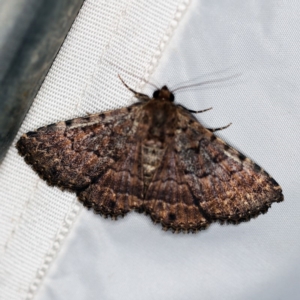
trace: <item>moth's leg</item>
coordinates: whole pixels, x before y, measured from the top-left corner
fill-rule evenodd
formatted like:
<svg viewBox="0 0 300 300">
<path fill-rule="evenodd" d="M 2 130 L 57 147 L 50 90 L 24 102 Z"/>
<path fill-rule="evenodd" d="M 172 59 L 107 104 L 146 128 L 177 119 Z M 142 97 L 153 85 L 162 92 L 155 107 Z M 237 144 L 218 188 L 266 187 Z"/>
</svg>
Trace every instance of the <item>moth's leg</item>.
<svg viewBox="0 0 300 300">
<path fill-rule="evenodd" d="M 149 100 L 150 99 L 148 95 L 141 93 L 136 92 L 136 91 L 129 87 L 120 76 L 119 74 L 118 76 L 119 78 L 127 89 L 131 91 L 137 99 L 138 99 L 142 102 L 145 102 Z"/>
<path fill-rule="evenodd" d="M 230 123 L 227 125 L 222 127 L 216 128 L 205 128 L 212 132 L 214 132 L 228 128 L 232 123 Z"/>
<path fill-rule="evenodd" d="M 210 107 L 210 108 L 202 110 L 196 111 L 188 109 L 189 112 L 192 113 L 202 113 L 212 109 L 212 107 Z"/>
</svg>

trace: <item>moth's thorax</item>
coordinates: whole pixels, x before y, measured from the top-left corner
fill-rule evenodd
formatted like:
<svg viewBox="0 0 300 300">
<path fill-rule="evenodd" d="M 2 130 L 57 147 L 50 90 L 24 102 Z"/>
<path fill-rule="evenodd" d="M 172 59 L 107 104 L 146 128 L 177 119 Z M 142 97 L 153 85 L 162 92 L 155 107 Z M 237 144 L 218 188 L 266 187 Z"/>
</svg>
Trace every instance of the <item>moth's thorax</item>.
<svg viewBox="0 0 300 300">
<path fill-rule="evenodd" d="M 177 117 L 176 106 L 172 102 L 162 101 L 159 99 L 152 98 L 144 107 L 144 111 L 142 121 L 143 125 L 144 123 L 144 128 L 147 133 L 147 139 L 151 140 L 152 139 L 157 139 L 162 142 L 164 141 L 166 136 L 168 135 L 169 131 L 174 131 L 175 126 L 177 121 Z"/>
</svg>

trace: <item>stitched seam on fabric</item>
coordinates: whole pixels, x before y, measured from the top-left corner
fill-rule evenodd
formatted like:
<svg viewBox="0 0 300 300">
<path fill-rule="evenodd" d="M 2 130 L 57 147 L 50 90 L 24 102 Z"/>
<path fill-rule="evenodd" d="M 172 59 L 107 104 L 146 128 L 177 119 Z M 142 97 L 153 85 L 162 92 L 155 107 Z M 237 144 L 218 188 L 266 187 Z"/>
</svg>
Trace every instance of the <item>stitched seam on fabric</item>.
<svg viewBox="0 0 300 300">
<path fill-rule="evenodd" d="M 116 26 L 111 32 L 110 38 L 108 40 L 104 49 L 100 55 L 98 60 L 96 64 L 90 77 L 90 79 L 87 83 L 82 93 L 82 95 L 76 105 L 74 111 L 76 111 L 80 105 L 85 94 L 91 85 L 95 76 L 96 72 L 101 64 L 103 63 L 103 59 L 108 51 L 109 47 L 110 44 L 113 39 L 114 36 L 118 33 L 118 29 L 121 21 L 124 17 L 123 15 L 120 15 L 118 20 Z M 128 4 L 132 1 L 128 1 L 125 9 L 130 5 Z"/>
<path fill-rule="evenodd" d="M 150 62 L 150 63 L 146 69 L 143 77 L 145 81 L 141 81 L 140 84 L 138 88 L 141 90 L 149 79 L 151 75 L 154 71 L 158 64 L 163 52 L 168 44 L 172 36 L 173 35 L 178 24 L 184 16 L 187 9 L 191 2 L 191 0 L 185 0 L 180 4 L 179 4 L 174 15 L 173 19 L 169 24 L 168 28 L 166 29 L 165 33 L 160 42 Z"/>
<path fill-rule="evenodd" d="M 20 224 L 22 219 L 23 219 L 24 209 L 21 214 L 18 216 L 18 220 L 15 225 L 11 231 L 10 237 L 7 241 L 4 248 L 4 251 L 7 251 L 9 247 L 10 242 L 13 240 L 13 237 L 17 230 Z M 38 188 L 38 185 L 41 180 L 38 178 L 34 187 L 32 191 L 32 192 L 28 198 L 28 200 L 23 204 L 25 204 L 24 206 L 28 207 L 30 203 L 30 202 L 33 198 L 33 197 L 36 192 Z"/>
<path fill-rule="evenodd" d="M 36 276 L 29 288 L 27 295 L 25 299 L 30 300 L 34 298 L 35 294 L 46 276 L 51 265 L 61 248 L 65 239 L 68 235 L 70 231 L 82 208 L 81 204 L 77 201 L 77 197 L 74 197 L 74 204 L 71 210 L 66 217 L 62 226 L 61 227 L 59 232 L 53 242 L 52 246 L 49 251 L 46 255 L 41 267 L 37 270 Z"/>
</svg>

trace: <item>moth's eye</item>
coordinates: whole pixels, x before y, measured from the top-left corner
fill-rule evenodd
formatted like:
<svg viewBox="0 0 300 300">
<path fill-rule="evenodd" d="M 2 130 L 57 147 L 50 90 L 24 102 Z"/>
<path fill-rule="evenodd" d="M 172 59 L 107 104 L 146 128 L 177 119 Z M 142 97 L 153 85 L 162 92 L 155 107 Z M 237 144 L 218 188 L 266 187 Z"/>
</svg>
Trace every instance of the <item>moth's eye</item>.
<svg viewBox="0 0 300 300">
<path fill-rule="evenodd" d="M 154 90 L 153 97 L 154 98 L 158 98 L 159 96 L 159 92 L 161 91 L 157 90 L 155 92 Z"/>
<path fill-rule="evenodd" d="M 173 93 L 170 93 L 170 100 L 172 103 L 175 99 L 175 97 Z"/>
</svg>

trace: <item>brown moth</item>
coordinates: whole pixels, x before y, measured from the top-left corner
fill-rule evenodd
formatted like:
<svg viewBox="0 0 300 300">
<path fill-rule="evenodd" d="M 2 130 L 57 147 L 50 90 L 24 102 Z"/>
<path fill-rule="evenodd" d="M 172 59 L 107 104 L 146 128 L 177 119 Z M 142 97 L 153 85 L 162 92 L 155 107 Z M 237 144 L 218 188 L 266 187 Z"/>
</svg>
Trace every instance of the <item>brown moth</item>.
<svg viewBox="0 0 300 300">
<path fill-rule="evenodd" d="M 75 192 L 83 205 L 106 217 L 116 218 L 126 214 L 132 210 L 148 214 L 155 223 L 160 222 L 165 230 L 171 229 L 175 232 L 194 232 L 205 229 L 213 222 L 238 224 L 266 212 L 273 202 L 283 201 L 282 190 L 276 181 L 265 171 L 255 163 L 214 135 L 213 132 L 225 128 L 209 129 L 202 126 L 192 114 L 197 112 L 189 110 L 182 106 L 174 104 L 174 94 L 165 86 L 155 91 L 152 98 L 144 94 L 138 93 L 127 86 L 121 78 L 124 84 L 139 101 L 131 106 L 49 125 L 23 135 L 17 143 L 18 152 L 32 168 L 51 186 L 57 186 L 64 190 Z"/>
</svg>

